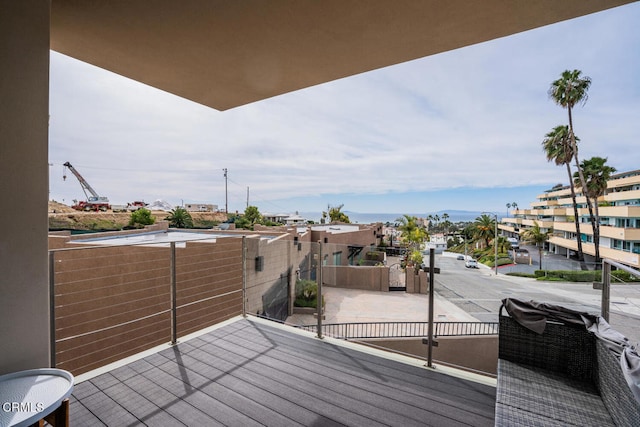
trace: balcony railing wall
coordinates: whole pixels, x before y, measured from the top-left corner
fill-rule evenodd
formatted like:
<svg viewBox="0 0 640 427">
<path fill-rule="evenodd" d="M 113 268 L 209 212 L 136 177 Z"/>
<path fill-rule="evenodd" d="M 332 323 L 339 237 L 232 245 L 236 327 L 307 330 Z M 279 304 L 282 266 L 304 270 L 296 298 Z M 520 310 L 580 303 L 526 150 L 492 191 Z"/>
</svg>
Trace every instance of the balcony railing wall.
<svg viewBox="0 0 640 427">
<path fill-rule="evenodd" d="M 317 263 L 317 244 L 272 238 L 217 237 L 161 244 L 93 245 L 70 244 L 50 251 L 50 264 L 52 360 L 53 365 L 70 371 L 77 375 L 162 344 L 173 342 L 184 336 L 236 316 L 247 313 L 283 320 L 292 312 L 296 278 L 315 279 Z"/>
</svg>

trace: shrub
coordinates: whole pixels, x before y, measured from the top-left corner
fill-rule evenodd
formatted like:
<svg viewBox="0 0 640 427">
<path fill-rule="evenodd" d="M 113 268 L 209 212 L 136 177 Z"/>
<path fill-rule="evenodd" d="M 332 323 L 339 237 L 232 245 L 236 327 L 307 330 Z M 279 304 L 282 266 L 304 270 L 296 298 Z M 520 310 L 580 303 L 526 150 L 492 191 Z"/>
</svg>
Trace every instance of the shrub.
<svg viewBox="0 0 640 427">
<path fill-rule="evenodd" d="M 509 276 L 521 277 L 532 278 L 536 278 L 535 274 L 520 272 L 510 272 L 505 274 Z"/>
<path fill-rule="evenodd" d="M 296 294 L 294 305 L 300 307 L 317 307 L 317 294 L 318 290 L 317 283 L 311 280 L 297 280 L 295 288 Z"/>
<path fill-rule="evenodd" d="M 612 278 L 611 282 L 614 283 L 640 282 L 640 279 L 623 270 L 616 270 L 611 272 Z"/>
<path fill-rule="evenodd" d="M 129 222 L 129 226 L 142 228 L 147 225 L 155 224 L 155 217 L 152 216 L 151 211 L 145 208 L 141 208 L 131 213 L 130 221 Z"/>
</svg>

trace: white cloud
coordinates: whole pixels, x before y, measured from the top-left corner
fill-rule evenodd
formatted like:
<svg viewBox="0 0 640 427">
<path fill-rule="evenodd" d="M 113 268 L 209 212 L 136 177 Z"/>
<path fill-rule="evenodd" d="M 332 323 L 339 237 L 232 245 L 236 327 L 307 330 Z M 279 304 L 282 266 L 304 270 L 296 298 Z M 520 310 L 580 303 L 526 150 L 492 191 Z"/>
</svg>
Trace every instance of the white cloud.
<svg viewBox="0 0 640 427">
<path fill-rule="evenodd" d="M 594 79 L 588 104 L 575 110 L 576 133 L 582 138 L 581 156 L 609 156 L 609 162 L 619 170 L 638 169 L 637 157 L 626 154 L 637 145 L 640 87 L 637 79 L 639 58 L 629 54 L 637 51 L 640 32 L 635 24 L 640 17 L 640 6 L 629 6 L 321 85 L 221 113 L 54 53 L 52 59 L 50 160 L 52 164 L 51 197 L 68 201 L 82 196 L 77 182 L 61 182 L 56 168 L 65 161 L 70 161 L 98 191 L 119 203 L 141 198 L 210 202 L 224 205 L 223 168 L 228 168 L 235 210 L 243 207 L 247 185 L 258 200 L 268 201 L 325 194 L 373 194 L 475 187 L 483 188 L 539 185 L 543 187 L 567 180 L 564 170 L 546 162 L 540 143 L 545 133 L 557 124 L 566 123 L 566 112 L 548 99 L 547 87 L 566 68 L 578 68 Z"/>
</svg>

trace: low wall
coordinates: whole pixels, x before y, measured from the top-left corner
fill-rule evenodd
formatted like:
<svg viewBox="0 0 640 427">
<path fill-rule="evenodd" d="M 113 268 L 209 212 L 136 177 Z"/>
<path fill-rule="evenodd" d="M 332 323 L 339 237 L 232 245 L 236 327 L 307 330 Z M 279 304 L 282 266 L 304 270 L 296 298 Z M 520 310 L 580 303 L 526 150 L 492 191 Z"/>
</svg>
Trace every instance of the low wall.
<svg viewBox="0 0 640 427">
<path fill-rule="evenodd" d="M 418 269 L 417 274 L 414 268 L 410 266 L 406 268 L 405 276 L 406 290 L 407 293 L 415 293 L 428 294 L 428 277 L 426 272 L 422 269 Z"/>
<path fill-rule="evenodd" d="M 323 285 L 349 289 L 356 289 L 389 292 L 389 268 L 385 266 L 323 266 Z"/>
<path fill-rule="evenodd" d="M 497 371 L 498 347 L 498 335 L 490 336 L 439 337 L 437 337 L 438 347 L 433 347 L 433 357 L 435 365 L 439 361 L 465 368 L 496 375 Z M 360 341 L 368 343 L 395 351 L 413 355 L 427 359 L 427 345 L 422 343 L 422 338 L 399 338 L 397 339 L 369 339 Z"/>
</svg>

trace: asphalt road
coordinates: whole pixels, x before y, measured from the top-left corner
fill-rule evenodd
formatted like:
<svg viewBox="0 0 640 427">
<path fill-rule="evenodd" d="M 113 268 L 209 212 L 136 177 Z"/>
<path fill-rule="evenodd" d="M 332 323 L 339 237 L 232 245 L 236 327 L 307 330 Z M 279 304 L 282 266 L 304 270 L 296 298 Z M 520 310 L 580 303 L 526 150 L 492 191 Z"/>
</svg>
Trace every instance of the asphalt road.
<svg viewBox="0 0 640 427">
<path fill-rule="evenodd" d="M 532 299 L 596 314 L 600 314 L 601 291 L 593 288 L 591 283 L 542 282 L 534 279 L 513 277 L 502 274 L 495 275 L 493 270 L 481 265 L 479 269 L 469 269 L 464 267 L 464 261 L 456 259 L 455 254 L 436 255 L 435 264 L 441 269 L 441 273 L 435 276 L 436 282 L 435 291 L 441 296 L 481 321 L 497 321 L 498 314 L 502 299 L 509 297 L 525 300 Z M 625 335 L 633 342 L 640 342 L 640 285 L 612 285 L 611 293 L 610 322 L 613 327 Z"/>
</svg>

